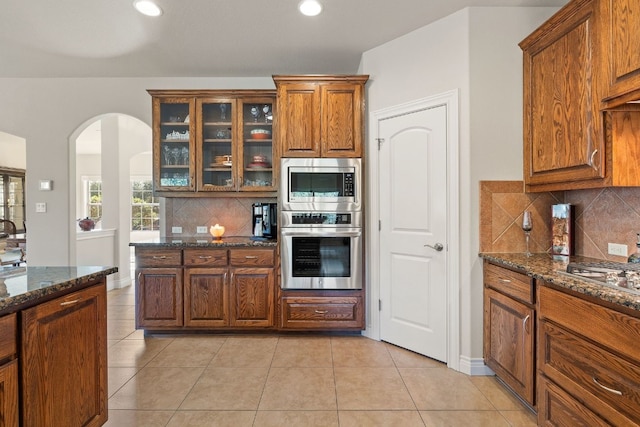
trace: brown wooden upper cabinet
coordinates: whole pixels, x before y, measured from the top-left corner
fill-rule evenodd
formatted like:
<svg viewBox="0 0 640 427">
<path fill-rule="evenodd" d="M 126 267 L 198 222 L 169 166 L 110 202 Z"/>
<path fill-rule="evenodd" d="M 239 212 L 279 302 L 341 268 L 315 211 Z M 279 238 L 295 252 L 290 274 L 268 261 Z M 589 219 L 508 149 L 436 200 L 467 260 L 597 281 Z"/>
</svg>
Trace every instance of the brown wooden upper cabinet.
<svg viewBox="0 0 640 427">
<path fill-rule="evenodd" d="M 281 157 L 362 157 L 362 152 L 364 129 L 364 86 L 369 77 L 365 75 L 280 75 L 273 77 L 277 90 L 277 99 L 279 112 L 277 122 L 277 138 Z"/>
<path fill-rule="evenodd" d="M 213 192 L 233 192 L 236 197 L 241 191 L 256 195 L 257 191 L 266 194 L 276 192 L 276 180 L 279 161 L 273 141 L 274 121 L 276 102 L 275 91 L 257 90 L 150 90 L 153 106 L 153 164 L 154 190 L 158 196 L 181 196 L 188 192 L 211 196 Z"/>
<path fill-rule="evenodd" d="M 605 82 L 603 69 L 609 58 L 602 47 L 609 44 L 610 31 L 605 24 L 610 16 L 602 16 L 606 9 L 602 3 L 616 4 L 617 8 L 626 3 L 631 4 L 632 0 L 572 0 L 519 44 L 523 50 L 524 104 L 523 112 L 524 148 L 524 181 L 527 192 L 549 191 L 618 186 L 640 186 L 640 168 L 637 159 L 640 154 L 640 107 L 636 104 L 625 104 L 602 111 L 602 102 L 609 89 Z M 635 39 L 640 34 L 636 27 Z"/>
<path fill-rule="evenodd" d="M 602 45 L 603 53 L 603 74 L 607 77 L 605 80 L 608 86 L 604 101 L 604 107 L 613 107 L 629 101 L 640 99 L 640 3 L 636 0 L 600 0 L 600 14 L 602 18 L 605 32 Z"/>
</svg>

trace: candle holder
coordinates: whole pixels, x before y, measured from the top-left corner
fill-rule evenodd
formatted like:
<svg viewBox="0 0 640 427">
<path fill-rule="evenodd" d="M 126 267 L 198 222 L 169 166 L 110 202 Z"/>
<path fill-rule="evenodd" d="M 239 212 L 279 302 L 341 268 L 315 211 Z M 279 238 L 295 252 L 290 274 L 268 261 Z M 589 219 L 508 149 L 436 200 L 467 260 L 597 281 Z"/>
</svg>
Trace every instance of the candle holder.
<svg viewBox="0 0 640 427">
<path fill-rule="evenodd" d="M 225 231 L 225 227 L 218 224 L 214 224 L 216 225 L 210 227 L 210 233 L 214 238 L 216 240 L 221 240 L 222 237 Z"/>
</svg>

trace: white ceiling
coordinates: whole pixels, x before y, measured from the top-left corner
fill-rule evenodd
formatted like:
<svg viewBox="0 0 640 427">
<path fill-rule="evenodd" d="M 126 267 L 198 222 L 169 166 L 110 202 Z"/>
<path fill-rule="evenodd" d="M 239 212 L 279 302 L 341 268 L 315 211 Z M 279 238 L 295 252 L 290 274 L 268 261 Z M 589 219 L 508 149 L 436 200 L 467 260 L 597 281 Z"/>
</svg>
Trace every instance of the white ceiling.
<svg viewBox="0 0 640 427">
<path fill-rule="evenodd" d="M 0 36 L 0 77 L 262 77 L 274 74 L 340 73 L 356 73 L 362 53 L 468 6 L 562 6 L 569 0 L 321 0 L 325 10 L 317 17 L 304 17 L 297 10 L 298 0 L 156 0 L 165 12 L 160 18 L 149 18 L 141 15 L 132 8 L 132 0 L 3 0 Z"/>
</svg>

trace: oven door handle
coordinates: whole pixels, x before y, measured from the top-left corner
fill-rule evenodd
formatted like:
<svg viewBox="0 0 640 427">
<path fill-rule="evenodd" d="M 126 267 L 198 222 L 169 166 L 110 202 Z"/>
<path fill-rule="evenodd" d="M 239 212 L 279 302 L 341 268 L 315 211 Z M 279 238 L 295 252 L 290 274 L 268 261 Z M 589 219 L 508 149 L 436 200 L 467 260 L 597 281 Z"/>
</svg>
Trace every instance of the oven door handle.
<svg viewBox="0 0 640 427">
<path fill-rule="evenodd" d="M 283 237 L 286 236 L 293 236 L 316 237 L 362 237 L 362 230 L 354 230 L 350 231 L 344 230 L 338 230 L 334 229 L 330 230 L 324 229 L 319 229 L 312 231 L 303 231 L 299 229 L 282 229 L 281 232 Z"/>
</svg>

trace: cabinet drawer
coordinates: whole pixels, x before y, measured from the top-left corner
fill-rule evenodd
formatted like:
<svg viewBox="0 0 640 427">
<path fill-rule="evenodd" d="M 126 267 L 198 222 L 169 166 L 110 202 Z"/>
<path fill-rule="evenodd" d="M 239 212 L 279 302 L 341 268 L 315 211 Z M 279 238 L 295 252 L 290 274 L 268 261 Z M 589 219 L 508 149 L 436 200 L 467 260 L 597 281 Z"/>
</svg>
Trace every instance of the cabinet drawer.
<svg viewBox="0 0 640 427">
<path fill-rule="evenodd" d="M 610 427 L 610 425 L 595 414 L 586 407 L 544 377 L 540 375 L 538 402 L 539 400 L 538 423 L 539 426 L 567 426 Z"/>
<path fill-rule="evenodd" d="M 254 266 L 275 266 L 275 251 L 272 249 L 261 250 L 251 249 L 232 249 L 230 252 L 230 264 L 233 266 L 247 267 Z"/>
<path fill-rule="evenodd" d="M 534 294 L 535 287 L 533 281 L 534 279 L 524 274 L 499 266 L 486 262 L 484 264 L 484 282 L 485 286 L 490 287 L 496 290 L 526 303 L 533 304 L 535 301 Z"/>
<path fill-rule="evenodd" d="M 136 268 L 143 267 L 157 267 L 178 266 L 182 265 L 182 250 L 178 249 L 146 249 L 136 248 Z"/>
<path fill-rule="evenodd" d="M 538 290 L 539 306 L 539 317 L 549 320 L 606 347 L 616 349 L 617 353 L 627 356 L 633 360 L 640 361 L 640 354 L 638 354 L 638 343 L 640 343 L 640 319 L 599 305 L 545 286 L 539 286 Z"/>
<path fill-rule="evenodd" d="M 631 419 L 640 419 L 640 366 L 633 364 L 626 360 L 615 355 L 600 347 L 544 320 L 541 324 L 540 336 L 541 340 L 541 368 L 546 375 L 557 383 L 562 385 L 571 393 L 581 397 L 588 406 L 597 411 L 598 402 L 593 397 L 606 403 L 620 413 Z"/>
<path fill-rule="evenodd" d="M 16 353 L 16 335 L 17 331 L 16 326 L 16 314 L 15 313 L 0 317 L 0 362 L 6 359 L 12 358 Z"/>
<path fill-rule="evenodd" d="M 362 305 L 361 297 L 283 297 L 283 328 L 289 328 L 296 329 L 301 328 L 305 329 L 350 328 L 363 328 Z"/>
<path fill-rule="evenodd" d="M 227 266 L 228 262 L 226 249 L 184 249 L 184 266 Z"/>
</svg>

